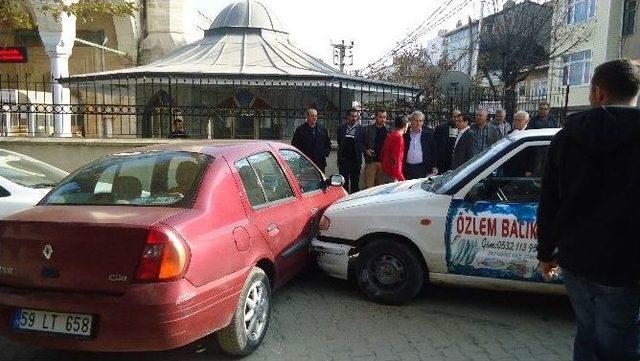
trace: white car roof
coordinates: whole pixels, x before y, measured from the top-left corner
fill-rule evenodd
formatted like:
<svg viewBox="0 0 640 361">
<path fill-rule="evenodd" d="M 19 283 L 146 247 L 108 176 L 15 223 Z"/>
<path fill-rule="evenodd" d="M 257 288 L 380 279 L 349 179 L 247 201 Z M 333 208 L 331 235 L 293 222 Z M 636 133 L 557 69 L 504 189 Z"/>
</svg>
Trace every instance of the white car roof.
<svg viewBox="0 0 640 361">
<path fill-rule="evenodd" d="M 542 129 L 529 129 L 519 132 L 512 133 L 507 136 L 510 140 L 516 141 L 526 137 L 547 136 L 552 136 L 556 134 L 561 128 L 546 128 Z"/>
</svg>

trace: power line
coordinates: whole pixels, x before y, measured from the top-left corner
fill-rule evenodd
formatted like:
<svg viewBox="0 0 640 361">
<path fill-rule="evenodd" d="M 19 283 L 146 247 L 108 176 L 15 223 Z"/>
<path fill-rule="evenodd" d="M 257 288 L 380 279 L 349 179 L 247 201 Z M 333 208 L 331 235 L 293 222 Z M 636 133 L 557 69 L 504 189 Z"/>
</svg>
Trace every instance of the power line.
<svg viewBox="0 0 640 361">
<path fill-rule="evenodd" d="M 473 0 L 458 0 L 462 1 L 450 8 L 453 0 L 450 0 L 440 6 L 426 19 L 415 29 L 401 40 L 397 42 L 393 48 L 375 61 L 374 61 L 361 70 L 366 72 L 368 69 L 370 74 L 375 74 L 384 69 L 384 64 L 387 59 L 394 56 L 401 51 L 405 49 L 426 33 L 441 24 L 449 18 L 451 13 L 457 12 L 468 5 Z"/>
<path fill-rule="evenodd" d="M 442 15 L 453 2 L 455 0 L 449 0 L 442 4 L 437 8 L 417 27 L 394 45 L 394 47 L 382 56 L 361 70 L 365 71 L 368 69 L 375 69 L 380 67 L 388 57 L 394 55 L 399 51 L 403 49 L 433 27 L 431 26 L 435 19 L 436 22 L 440 22 L 448 17 L 449 13 L 462 7 L 462 3 L 455 7 L 444 15 Z M 465 4 L 471 0 L 457 0 L 460 1 L 465 1 Z"/>
</svg>

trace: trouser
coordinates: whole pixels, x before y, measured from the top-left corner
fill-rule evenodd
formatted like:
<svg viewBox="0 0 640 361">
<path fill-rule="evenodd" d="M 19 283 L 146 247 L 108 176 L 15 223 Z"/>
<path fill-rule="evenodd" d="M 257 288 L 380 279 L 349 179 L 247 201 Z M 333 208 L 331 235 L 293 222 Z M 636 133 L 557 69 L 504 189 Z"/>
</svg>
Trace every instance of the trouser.
<svg viewBox="0 0 640 361">
<path fill-rule="evenodd" d="M 344 177 L 345 181 L 344 188 L 349 193 L 354 193 L 360 190 L 359 186 L 361 166 L 360 164 L 341 164 L 338 166 L 340 175 Z"/>
<path fill-rule="evenodd" d="M 406 180 L 414 179 L 423 178 L 427 176 L 428 171 L 425 163 L 413 164 L 411 164 L 405 163 L 404 168 L 404 175 Z"/>
<path fill-rule="evenodd" d="M 640 356 L 640 287 L 636 285 L 632 287 L 610 287 L 593 282 L 563 270 L 562 272 L 568 294 L 576 316 L 577 330 L 574 342 L 574 361 L 625 361 L 638 360 Z"/>
<path fill-rule="evenodd" d="M 366 163 L 364 171 L 364 178 L 365 188 L 369 188 L 380 185 L 385 183 L 382 170 L 381 162 L 375 162 Z"/>
</svg>

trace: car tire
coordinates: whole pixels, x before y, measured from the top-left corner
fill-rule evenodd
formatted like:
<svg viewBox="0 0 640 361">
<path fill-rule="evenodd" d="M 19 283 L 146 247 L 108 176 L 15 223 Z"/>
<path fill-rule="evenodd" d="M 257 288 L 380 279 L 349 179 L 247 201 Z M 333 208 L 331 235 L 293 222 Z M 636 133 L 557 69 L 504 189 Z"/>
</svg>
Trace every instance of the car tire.
<svg viewBox="0 0 640 361">
<path fill-rule="evenodd" d="M 404 304 L 412 300 L 422 289 L 425 279 L 425 270 L 423 263 L 414 250 L 399 241 L 393 240 L 373 240 L 365 245 L 358 257 L 355 273 L 358 286 L 366 296 L 378 303 L 394 305 Z"/>
<path fill-rule="evenodd" d="M 271 313 L 271 291 L 269 279 L 263 270 L 257 267 L 254 267 L 247 278 L 244 285 L 235 311 L 230 324 L 226 327 L 217 332 L 217 339 L 220 346 L 223 351 L 231 355 L 242 356 L 252 353 L 261 343 L 266 333 L 268 326 Z"/>
</svg>

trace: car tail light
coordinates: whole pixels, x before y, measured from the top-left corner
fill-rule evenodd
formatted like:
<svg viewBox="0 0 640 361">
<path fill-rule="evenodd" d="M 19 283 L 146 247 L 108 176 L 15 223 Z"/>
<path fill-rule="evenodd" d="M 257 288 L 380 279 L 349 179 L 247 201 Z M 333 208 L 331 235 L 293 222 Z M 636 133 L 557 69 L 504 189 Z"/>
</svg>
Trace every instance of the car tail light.
<svg viewBox="0 0 640 361">
<path fill-rule="evenodd" d="M 182 276 L 186 270 L 190 259 L 190 251 L 184 239 L 171 228 L 164 226 L 150 228 L 143 251 L 140 258 L 136 276 L 137 281 L 145 282 L 168 281 L 176 280 Z"/>
<path fill-rule="evenodd" d="M 327 216 L 323 215 L 320 220 L 319 222 L 318 229 L 321 230 L 326 230 L 330 227 L 331 223 L 329 218 Z"/>
</svg>

